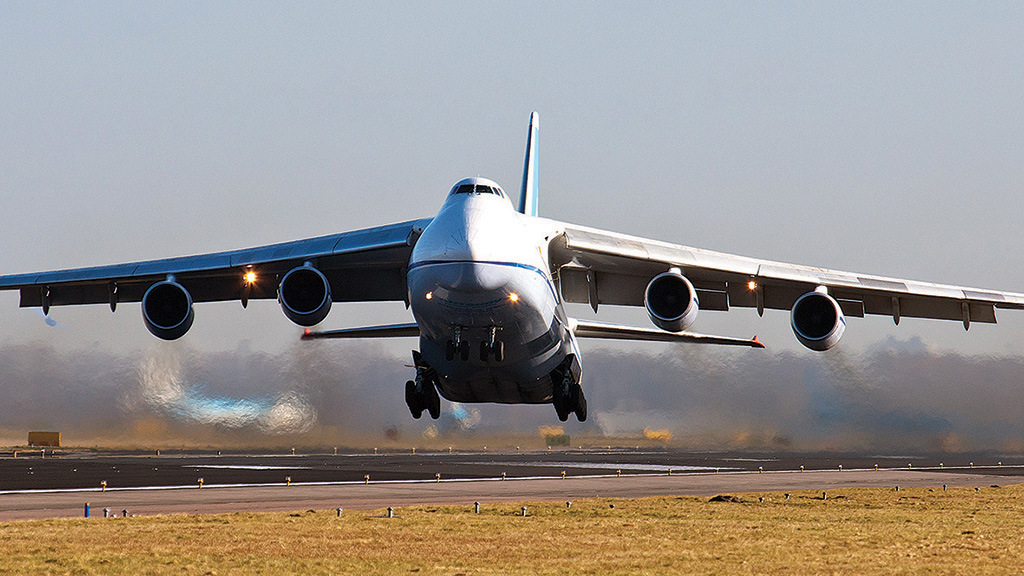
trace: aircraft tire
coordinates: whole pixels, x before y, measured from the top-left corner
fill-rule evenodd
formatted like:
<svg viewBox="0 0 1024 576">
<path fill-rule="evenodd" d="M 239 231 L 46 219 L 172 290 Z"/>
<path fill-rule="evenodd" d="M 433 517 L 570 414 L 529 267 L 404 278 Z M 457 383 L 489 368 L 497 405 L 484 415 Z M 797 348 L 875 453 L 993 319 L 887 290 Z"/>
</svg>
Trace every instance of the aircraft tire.
<svg viewBox="0 0 1024 576">
<path fill-rule="evenodd" d="M 415 381 L 409 380 L 406 384 L 406 402 L 414 419 L 419 419 L 422 415 L 423 409 L 416 388 Z"/>
<path fill-rule="evenodd" d="M 499 340 L 496 340 L 493 346 L 493 351 L 495 361 L 499 363 L 503 361 L 503 342 Z"/>
<path fill-rule="evenodd" d="M 567 422 L 570 412 L 568 411 L 564 411 L 557 406 L 555 406 L 557 418 L 562 422 Z"/>
<path fill-rule="evenodd" d="M 451 340 L 446 340 L 446 346 L 445 355 L 447 361 L 453 361 L 456 351 L 454 342 Z"/>
<path fill-rule="evenodd" d="M 439 395 L 433 382 L 425 382 L 423 391 L 422 392 L 424 396 L 424 404 L 432 419 L 439 419 L 441 403 Z"/>
<path fill-rule="evenodd" d="M 490 345 L 486 341 L 482 341 L 480 345 L 480 358 L 481 362 L 486 362 L 490 352 Z"/>
<path fill-rule="evenodd" d="M 458 347 L 460 356 L 463 361 L 468 361 L 469 357 L 469 343 L 466 341 L 461 341 Z"/>
<path fill-rule="evenodd" d="M 587 419 L 587 412 L 588 408 L 586 399 L 583 395 L 581 391 L 577 401 L 575 405 L 574 411 L 579 422 L 585 422 Z"/>
</svg>

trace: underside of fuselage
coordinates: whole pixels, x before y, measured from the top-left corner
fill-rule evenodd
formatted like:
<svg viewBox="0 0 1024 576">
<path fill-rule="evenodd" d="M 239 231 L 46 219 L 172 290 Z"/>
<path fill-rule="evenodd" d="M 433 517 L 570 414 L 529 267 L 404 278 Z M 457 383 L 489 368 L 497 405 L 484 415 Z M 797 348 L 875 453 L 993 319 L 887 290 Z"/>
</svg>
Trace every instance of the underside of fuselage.
<svg viewBox="0 0 1024 576">
<path fill-rule="evenodd" d="M 556 296 L 543 271 L 511 263 L 449 262 L 433 262 L 410 269 L 409 283 L 413 299 L 413 311 L 421 330 L 420 353 L 424 362 L 435 371 L 440 394 L 448 400 L 460 402 L 549 403 L 553 400 L 551 374 L 572 351 L 571 339 L 562 319 L 558 317 Z"/>
</svg>

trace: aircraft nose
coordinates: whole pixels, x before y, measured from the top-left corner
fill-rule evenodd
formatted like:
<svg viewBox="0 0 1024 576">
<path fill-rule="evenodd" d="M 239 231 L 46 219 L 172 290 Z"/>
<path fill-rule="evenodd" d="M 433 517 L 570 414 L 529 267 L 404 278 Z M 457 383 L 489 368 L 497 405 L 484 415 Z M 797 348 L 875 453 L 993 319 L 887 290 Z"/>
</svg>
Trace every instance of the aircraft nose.
<svg viewBox="0 0 1024 576">
<path fill-rule="evenodd" d="M 479 262 L 459 262 L 444 267 L 444 271 L 436 279 L 437 285 L 453 293 L 470 294 L 475 294 L 497 290 L 507 285 L 511 281 L 512 273 L 510 266 L 501 263 Z"/>
</svg>

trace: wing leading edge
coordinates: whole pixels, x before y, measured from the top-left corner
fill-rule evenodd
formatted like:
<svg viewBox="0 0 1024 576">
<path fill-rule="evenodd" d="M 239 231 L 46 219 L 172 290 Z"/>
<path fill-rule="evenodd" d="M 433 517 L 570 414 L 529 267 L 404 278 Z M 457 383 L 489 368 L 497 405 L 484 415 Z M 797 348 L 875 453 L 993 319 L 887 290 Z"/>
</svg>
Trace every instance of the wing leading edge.
<svg viewBox="0 0 1024 576">
<path fill-rule="evenodd" d="M 642 306 L 645 285 L 654 275 L 676 266 L 693 284 L 699 295 L 702 309 L 727 310 L 734 306 L 789 310 L 803 294 L 822 287 L 840 304 L 845 315 L 859 318 L 869 314 L 890 316 L 898 323 L 901 317 L 961 320 L 967 327 L 972 322 L 995 323 L 995 309 L 1024 309 L 1024 294 L 988 290 L 883 277 L 749 258 L 566 224 L 558 224 L 562 232 L 552 240 L 549 253 L 553 270 L 558 270 L 563 296 L 568 302 Z"/>
</svg>

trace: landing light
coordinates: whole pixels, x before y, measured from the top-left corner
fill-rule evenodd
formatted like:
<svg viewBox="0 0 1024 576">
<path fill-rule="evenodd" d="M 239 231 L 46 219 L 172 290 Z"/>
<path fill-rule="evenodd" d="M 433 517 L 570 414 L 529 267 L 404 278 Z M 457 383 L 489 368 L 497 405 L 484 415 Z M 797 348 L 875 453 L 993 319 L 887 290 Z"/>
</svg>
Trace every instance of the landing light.
<svg viewBox="0 0 1024 576">
<path fill-rule="evenodd" d="M 752 291 L 757 289 L 757 282 L 753 280 L 750 280 L 747 285 L 749 290 L 753 290 Z"/>
<path fill-rule="evenodd" d="M 509 300 L 514 303 L 519 301 L 519 295 L 513 292 L 509 294 Z"/>
<path fill-rule="evenodd" d="M 255 282 L 256 280 L 256 273 L 252 271 L 247 271 L 244 277 L 246 283 L 251 284 Z"/>
<path fill-rule="evenodd" d="M 425 295 L 425 299 L 427 300 L 431 300 L 433 296 L 432 293 L 433 292 L 427 292 Z"/>
</svg>

